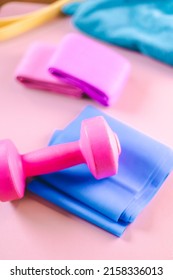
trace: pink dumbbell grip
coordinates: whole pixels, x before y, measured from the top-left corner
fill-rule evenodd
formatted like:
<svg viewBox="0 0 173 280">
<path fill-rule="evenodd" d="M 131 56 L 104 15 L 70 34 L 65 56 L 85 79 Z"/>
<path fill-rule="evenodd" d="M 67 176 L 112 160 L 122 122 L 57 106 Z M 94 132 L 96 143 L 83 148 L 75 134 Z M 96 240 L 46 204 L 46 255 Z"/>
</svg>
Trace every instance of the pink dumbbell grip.
<svg viewBox="0 0 173 280">
<path fill-rule="evenodd" d="M 66 168 L 86 162 L 81 151 L 80 146 L 80 142 L 74 142 L 62 144 L 61 144 L 49 147 L 33 152 L 23 155 L 21 155 L 21 160 L 22 160 L 25 177 L 38 175 L 45 174 L 65 169 Z"/>
</svg>

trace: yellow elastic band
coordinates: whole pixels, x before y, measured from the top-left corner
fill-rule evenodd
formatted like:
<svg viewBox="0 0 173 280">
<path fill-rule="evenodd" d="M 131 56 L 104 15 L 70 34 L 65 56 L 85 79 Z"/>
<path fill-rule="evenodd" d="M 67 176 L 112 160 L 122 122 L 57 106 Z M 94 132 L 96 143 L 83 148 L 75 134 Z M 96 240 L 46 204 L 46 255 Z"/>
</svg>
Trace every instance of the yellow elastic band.
<svg viewBox="0 0 173 280">
<path fill-rule="evenodd" d="M 58 0 L 1 0 L 0 4 L 0 8 L 1 7 L 6 4 L 9 3 L 14 2 L 18 2 L 27 3 L 25 2 L 31 3 L 48 4 L 50 4 Z M 2 18 L 0 20 L 0 27 L 3 26 L 7 25 L 14 22 L 18 20 L 20 20 L 27 17 L 28 16 L 30 16 L 34 13 L 32 12 L 33 13 L 29 13 L 22 15 L 13 16 Z"/>
<path fill-rule="evenodd" d="M 69 2 L 71 2 L 71 0 L 60 0 L 56 1 L 48 0 L 37 0 L 34 2 L 45 3 L 52 3 L 48 5 L 48 6 L 41 9 L 28 14 L 14 17 L 9 17 L 2 19 L 0 19 L 0 41 L 6 40 L 12 38 L 32 29 L 41 25 L 56 17 L 60 12 L 63 5 Z M 3 4 L 11 1 L 4 0 Z M 33 2 L 33 0 L 27 0 L 27 2 Z M 20 1 L 25 2 L 25 1 L 20 0 Z M 1 5 L 2 7 L 2 2 Z"/>
</svg>

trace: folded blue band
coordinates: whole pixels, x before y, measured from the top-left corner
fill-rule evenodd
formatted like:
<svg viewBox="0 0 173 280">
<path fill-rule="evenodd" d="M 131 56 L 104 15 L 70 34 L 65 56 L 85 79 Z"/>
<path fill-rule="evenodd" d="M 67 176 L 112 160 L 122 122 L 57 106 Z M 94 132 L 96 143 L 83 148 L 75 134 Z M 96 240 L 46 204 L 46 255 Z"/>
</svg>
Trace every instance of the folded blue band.
<svg viewBox="0 0 173 280">
<path fill-rule="evenodd" d="M 76 27 L 90 35 L 110 43 L 141 52 L 142 53 L 168 64 L 173 65 L 173 1 L 169 0 L 165 1 L 161 0 L 114 0 L 116 1 L 108 0 L 88 0 L 81 3 L 75 3 L 69 4 L 63 7 L 63 12 L 70 15 L 74 14 L 73 18 L 73 22 Z"/>
<path fill-rule="evenodd" d="M 122 151 L 120 158 L 118 175 L 106 179 L 96 180 L 90 173 L 86 165 L 80 165 L 62 171 L 47 175 L 42 176 L 34 180 L 28 185 L 28 189 L 34 193 L 100 227 L 108 231 L 117 236 L 121 236 L 128 224 L 132 222 L 157 192 L 164 181 L 173 168 L 173 151 L 168 147 L 124 124 L 110 117 L 93 107 L 87 106 L 77 118 L 73 121 L 62 131 L 56 131 L 53 136 L 49 144 L 51 145 L 73 141 L 79 139 L 81 122 L 84 119 L 100 115 L 104 116 L 110 126 L 117 134 L 120 140 Z"/>
</svg>

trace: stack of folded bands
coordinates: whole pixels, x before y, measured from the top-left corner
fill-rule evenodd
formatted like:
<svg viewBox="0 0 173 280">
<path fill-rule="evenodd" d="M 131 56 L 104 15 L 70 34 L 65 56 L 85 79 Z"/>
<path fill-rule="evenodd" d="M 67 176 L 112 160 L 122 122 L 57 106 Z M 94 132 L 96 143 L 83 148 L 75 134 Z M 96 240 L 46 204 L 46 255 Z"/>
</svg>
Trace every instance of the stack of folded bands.
<svg viewBox="0 0 173 280">
<path fill-rule="evenodd" d="M 93 99 L 106 106 L 112 105 L 118 98 L 124 87 L 125 86 L 130 73 L 130 64 L 127 59 L 115 51 L 104 45 L 91 39 L 79 34 L 67 34 L 57 46 L 38 43 L 31 46 L 16 71 L 16 78 L 26 86 L 31 88 L 43 89 L 77 96 L 81 97 L 84 93 Z"/>
</svg>

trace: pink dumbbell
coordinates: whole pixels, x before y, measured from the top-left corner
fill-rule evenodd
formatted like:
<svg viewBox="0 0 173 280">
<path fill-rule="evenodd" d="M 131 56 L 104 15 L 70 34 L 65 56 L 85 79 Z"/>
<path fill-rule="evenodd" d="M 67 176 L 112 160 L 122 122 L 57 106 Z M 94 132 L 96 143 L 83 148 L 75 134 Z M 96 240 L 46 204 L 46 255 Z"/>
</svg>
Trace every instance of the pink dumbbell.
<svg viewBox="0 0 173 280">
<path fill-rule="evenodd" d="M 117 137 L 107 124 L 103 117 L 99 116 L 94 118 L 83 120 L 81 127 L 81 136 L 79 141 L 68 143 L 51 146 L 40 150 L 23 155 L 19 155 L 18 151 L 10 140 L 4 140 L 0 141 L 0 200 L 4 202 L 22 198 L 24 194 L 26 177 L 50 173 L 83 163 L 87 164 L 92 174 L 98 179 L 104 178 L 116 174 L 118 169 L 118 160 L 120 152 L 120 145 Z"/>
</svg>

